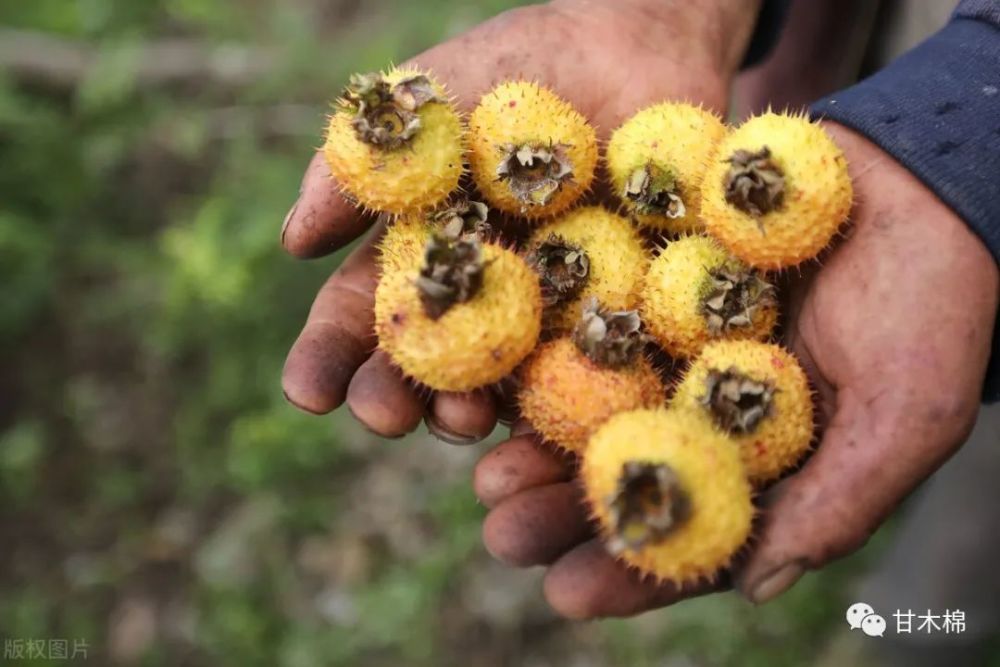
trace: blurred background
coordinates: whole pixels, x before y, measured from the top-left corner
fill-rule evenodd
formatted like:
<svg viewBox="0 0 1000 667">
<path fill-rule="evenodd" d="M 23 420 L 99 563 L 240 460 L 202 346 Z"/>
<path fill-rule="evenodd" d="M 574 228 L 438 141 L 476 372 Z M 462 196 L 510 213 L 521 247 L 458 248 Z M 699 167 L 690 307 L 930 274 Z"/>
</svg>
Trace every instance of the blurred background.
<svg viewBox="0 0 1000 667">
<path fill-rule="evenodd" d="M 103 665 L 384 666 L 796 666 L 813 664 L 844 628 L 844 615 L 860 572 L 887 541 L 885 529 L 860 554 L 805 579 L 778 602 L 756 609 L 730 594 L 712 596 L 631 620 L 577 624 L 560 621 L 543 605 L 539 571 L 513 572 L 492 562 L 478 541 L 483 511 L 469 489 L 469 471 L 484 447 L 453 448 L 420 434 L 402 441 L 382 442 L 355 426 L 343 410 L 327 418 L 303 416 L 284 402 L 279 385 L 280 368 L 318 286 L 340 259 L 297 262 L 280 251 L 277 232 L 312 149 L 318 144 L 327 106 L 351 71 L 373 69 L 405 58 L 514 4 L 508 0 L 227 0 L 36 0 L 0 3 L 0 637 L 84 640 L 89 663 Z M 7 655 L 0 664 L 66 664 L 60 659 L 18 660 Z"/>
</svg>

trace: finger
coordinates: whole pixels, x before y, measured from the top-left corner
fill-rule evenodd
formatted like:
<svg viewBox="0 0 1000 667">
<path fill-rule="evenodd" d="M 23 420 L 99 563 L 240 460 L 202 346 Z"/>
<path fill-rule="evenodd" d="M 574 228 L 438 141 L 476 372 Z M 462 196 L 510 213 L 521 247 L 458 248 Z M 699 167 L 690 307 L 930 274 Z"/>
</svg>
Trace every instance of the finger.
<svg viewBox="0 0 1000 667">
<path fill-rule="evenodd" d="M 644 578 L 611 556 L 599 540 L 594 539 L 581 544 L 564 555 L 549 568 L 545 576 L 543 586 L 546 600 L 556 612 L 565 617 L 578 620 L 606 617 L 624 617 L 672 604 L 683 599 L 728 588 L 728 582 L 724 576 L 713 582 L 703 582 L 682 586 L 671 583 L 658 583 L 650 578 Z"/>
<path fill-rule="evenodd" d="M 363 424 L 374 432 L 388 438 L 399 437 L 413 431 L 419 424 L 424 415 L 425 406 L 411 383 L 407 381 L 383 351 L 377 350 L 358 369 L 351 380 L 347 390 L 346 401 L 353 415 Z"/>
<path fill-rule="evenodd" d="M 473 486 L 476 495 L 485 506 L 491 508 L 513 495 L 532 488 L 568 481 L 572 478 L 572 470 L 567 462 L 546 445 L 539 443 L 533 436 L 519 436 L 502 443 L 482 457 L 474 469 Z"/>
<path fill-rule="evenodd" d="M 483 526 L 483 541 L 488 551 L 501 562 L 520 567 L 551 563 L 572 547 L 589 537 L 590 529 L 576 486 L 571 483 L 559 483 L 530 489 L 509 497 L 494 508 L 487 516 Z"/>
<path fill-rule="evenodd" d="M 809 569 L 815 569 L 860 548 L 897 505 L 953 452 L 962 439 L 963 429 L 938 432 L 934 422 L 953 422 L 955 415 L 936 414 L 933 407 L 912 405 L 897 392 L 884 392 L 869 398 L 841 389 L 838 410 L 818 449 L 801 470 L 769 491 L 763 500 L 764 509 L 757 543 L 736 577 L 738 589 L 752 602 L 759 604 L 774 598 L 788 589 Z"/>
<path fill-rule="evenodd" d="M 533 426 L 525 419 L 522 418 L 515 421 L 510 428 L 510 438 L 535 433 Z"/>
<path fill-rule="evenodd" d="M 497 415 L 493 397 L 487 390 L 464 393 L 436 392 L 432 398 L 430 408 L 425 418 L 429 431 L 443 441 L 460 445 L 477 443 L 489 435 L 496 425 Z"/>
<path fill-rule="evenodd" d="M 349 383 L 354 373 L 370 355 L 375 346 L 373 327 L 373 297 L 377 276 L 373 236 L 348 257 L 321 289 L 314 302 L 304 327 L 287 356 L 282 377 L 282 384 L 287 399 L 302 410 L 317 414 L 327 413 L 343 403 Z"/>
<path fill-rule="evenodd" d="M 374 218 L 363 214 L 340 193 L 340 188 L 332 177 L 322 152 L 317 152 L 313 157 L 305 173 L 300 189 L 299 197 L 287 214 L 281 232 L 281 244 L 290 254 L 302 258 L 312 258 L 325 255 L 345 245 L 356 238 L 372 224 Z"/>
</svg>

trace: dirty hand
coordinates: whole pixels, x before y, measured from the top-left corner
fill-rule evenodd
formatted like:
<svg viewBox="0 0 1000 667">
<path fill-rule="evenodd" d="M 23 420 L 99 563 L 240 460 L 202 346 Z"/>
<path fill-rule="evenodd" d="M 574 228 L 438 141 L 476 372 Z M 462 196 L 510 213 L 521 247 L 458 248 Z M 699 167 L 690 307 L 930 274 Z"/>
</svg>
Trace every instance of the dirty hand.
<svg viewBox="0 0 1000 667">
<path fill-rule="evenodd" d="M 790 276 L 790 299 L 785 343 L 799 356 L 818 392 L 821 438 L 818 448 L 802 469 L 767 491 L 761 498 L 763 515 L 752 547 L 733 570 L 715 585 L 683 589 L 644 583 L 613 560 L 594 538 L 579 501 L 570 466 L 527 434 L 514 437 L 486 455 L 475 470 L 475 490 L 490 510 L 482 533 L 488 549 L 502 561 L 519 566 L 546 565 L 545 594 L 555 610 L 571 618 L 626 616 L 731 585 L 753 602 L 762 603 L 787 590 L 803 573 L 859 549 L 896 506 L 959 447 L 968 434 L 977 413 L 997 310 L 999 273 L 994 258 L 968 227 L 902 166 L 864 138 L 842 126 L 827 123 L 828 130 L 847 156 L 857 199 L 848 235 L 822 263 Z"/>
<path fill-rule="evenodd" d="M 457 98 L 459 105 L 467 111 L 484 92 L 503 79 L 528 78 L 545 83 L 570 101 L 597 126 L 603 136 L 640 107 L 664 99 L 688 100 L 722 112 L 725 108 L 727 89 L 753 28 L 758 2 L 742 0 L 713 0 L 693 4 L 685 0 L 555 0 L 551 3 L 507 12 L 450 41 L 417 56 L 411 63 L 432 70 Z M 282 383 L 288 401 L 306 411 L 322 415 L 346 402 L 356 417 L 370 429 L 386 437 L 400 436 L 416 428 L 422 417 L 437 436 L 453 442 L 473 442 L 490 433 L 496 422 L 496 407 L 490 392 L 423 396 L 394 369 L 384 354 L 374 351 L 373 298 L 376 276 L 374 243 L 379 232 L 376 227 L 319 291 L 303 330 L 287 356 Z M 281 244 L 294 256 L 306 258 L 322 256 L 344 246 L 372 226 L 373 219 L 359 214 L 339 193 L 320 154 L 316 154 L 306 172 L 298 199 L 281 228 Z"/>
</svg>

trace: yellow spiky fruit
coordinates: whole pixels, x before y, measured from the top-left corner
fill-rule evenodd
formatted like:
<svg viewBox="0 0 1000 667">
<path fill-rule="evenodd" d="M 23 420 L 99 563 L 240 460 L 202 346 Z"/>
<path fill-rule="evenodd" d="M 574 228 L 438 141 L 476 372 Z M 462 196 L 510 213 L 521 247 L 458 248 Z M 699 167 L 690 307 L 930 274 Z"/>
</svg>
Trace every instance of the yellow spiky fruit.
<svg viewBox="0 0 1000 667">
<path fill-rule="evenodd" d="M 667 352 L 676 358 L 691 358 L 697 356 L 706 343 L 719 338 L 765 340 L 772 334 L 779 313 L 773 286 L 756 272 L 731 256 L 714 240 L 706 236 L 692 235 L 671 242 L 651 263 L 643 285 L 640 310 L 648 331 Z"/>
<path fill-rule="evenodd" d="M 464 168 L 464 141 L 462 121 L 443 87 L 427 73 L 413 68 L 394 68 L 384 73 L 354 76 L 344 95 L 336 104 L 328 124 L 323 152 L 332 175 L 349 198 L 369 210 L 398 214 L 429 209 L 444 201 L 457 187 Z"/>
<path fill-rule="evenodd" d="M 800 460 L 810 447 L 814 433 L 813 398 L 806 375 L 795 357 L 777 345 L 748 341 L 720 341 L 709 344 L 687 372 L 670 404 L 672 408 L 692 415 L 723 432 L 738 444 L 750 479 L 756 486 L 773 480 Z"/>
<path fill-rule="evenodd" d="M 384 272 L 401 269 L 412 269 L 419 264 L 423 257 L 425 248 L 431 234 L 436 232 L 457 237 L 467 234 L 482 236 L 488 228 L 488 208 L 483 204 L 460 196 L 433 210 L 409 213 L 387 223 L 387 228 L 377 244 L 379 268 Z"/>
<path fill-rule="evenodd" d="M 723 435 L 692 415 L 660 408 L 619 413 L 598 429 L 591 439 L 583 458 L 580 475 L 587 499 L 609 551 L 644 574 L 679 585 L 712 578 L 726 566 L 749 538 L 754 511 L 750 488 L 737 450 Z"/>
<path fill-rule="evenodd" d="M 508 375 L 535 347 L 541 328 L 541 296 L 537 276 L 517 254 L 496 244 L 484 243 L 481 248 L 481 283 L 473 296 L 467 301 L 456 303 L 442 313 L 429 313 L 419 287 L 421 276 L 412 267 L 385 271 L 377 287 L 375 297 L 375 328 L 380 346 L 406 375 L 435 390 L 463 392 L 494 383 Z"/>
<path fill-rule="evenodd" d="M 771 270 L 794 266 L 815 257 L 828 245 L 849 214 L 853 194 L 845 156 L 820 125 L 812 122 L 804 115 L 767 113 L 750 119 L 722 140 L 706 174 L 702 190 L 702 218 L 707 230 L 735 255 L 754 267 Z"/>
<path fill-rule="evenodd" d="M 638 233 L 627 219 L 597 206 L 585 206 L 574 209 L 537 229 L 528 242 L 526 255 L 542 276 L 543 295 L 549 305 L 546 324 L 559 332 L 571 329 L 580 317 L 583 304 L 596 297 L 602 305 L 612 310 L 632 310 L 638 305 L 640 291 L 649 261 L 649 256 Z M 559 258 L 550 256 L 554 249 L 556 254 L 567 249 L 583 253 L 578 263 L 579 274 L 569 276 L 570 282 L 561 280 Z"/>
<path fill-rule="evenodd" d="M 664 405 L 666 392 L 660 378 L 646 358 L 640 355 L 634 362 L 622 368 L 607 368 L 588 358 L 569 337 L 563 337 L 542 344 L 528 359 L 519 371 L 520 383 L 519 403 L 521 414 L 544 439 L 568 450 L 581 453 L 592 433 L 612 415 L 622 411 Z"/>
<path fill-rule="evenodd" d="M 699 218 L 702 180 L 716 146 L 726 133 L 725 126 L 717 115 L 701 107 L 683 103 L 665 102 L 644 108 L 623 123 L 612 135 L 605 154 L 615 194 L 641 225 L 673 233 L 700 231 L 702 227 Z"/>
<path fill-rule="evenodd" d="M 489 204 L 505 212 L 533 220 L 553 216 L 567 209 L 591 186 L 598 157 L 598 151 L 595 130 L 579 112 L 549 89 L 529 81 L 513 81 L 500 84 L 482 98 L 469 119 L 469 160 L 471 172 L 477 187 Z"/>
<path fill-rule="evenodd" d="M 384 272 L 389 272 L 410 269 L 418 265 L 421 260 L 425 246 L 432 228 L 425 216 L 421 214 L 408 214 L 390 223 L 378 243 L 378 261 L 380 269 Z"/>
</svg>

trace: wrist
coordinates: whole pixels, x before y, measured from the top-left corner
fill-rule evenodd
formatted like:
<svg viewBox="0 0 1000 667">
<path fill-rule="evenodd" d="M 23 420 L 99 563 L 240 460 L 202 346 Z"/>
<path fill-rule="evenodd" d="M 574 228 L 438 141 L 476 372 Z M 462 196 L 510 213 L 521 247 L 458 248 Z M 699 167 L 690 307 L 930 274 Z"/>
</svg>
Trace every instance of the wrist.
<svg viewBox="0 0 1000 667">
<path fill-rule="evenodd" d="M 709 72 L 728 79 L 738 71 L 755 26 L 762 0 L 706 0 L 702 2 L 687 0 L 551 0 L 550 6 L 577 14 L 612 19 L 611 26 L 621 22 L 635 28 L 637 37 L 665 52 L 684 54 L 684 64 L 690 64 L 693 70 Z"/>
</svg>

